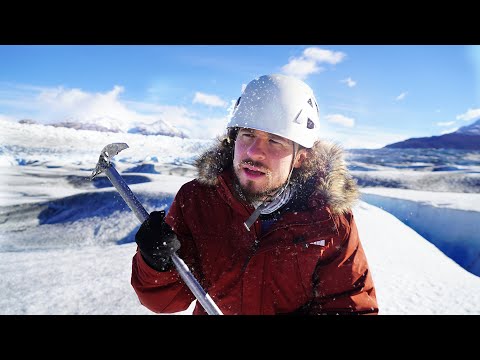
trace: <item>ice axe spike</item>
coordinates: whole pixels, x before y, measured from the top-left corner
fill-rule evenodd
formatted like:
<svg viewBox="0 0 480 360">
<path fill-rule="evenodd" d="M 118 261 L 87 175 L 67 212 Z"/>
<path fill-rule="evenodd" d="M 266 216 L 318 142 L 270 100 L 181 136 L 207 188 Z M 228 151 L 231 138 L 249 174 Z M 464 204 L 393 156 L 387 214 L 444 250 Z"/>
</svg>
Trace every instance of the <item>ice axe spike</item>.
<svg viewBox="0 0 480 360">
<path fill-rule="evenodd" d="M 104 147 L 101 153 L 97 164 L 91 175 L 90 180 L 100 173 L 104 172 L 105 174 L 140 221 L 142 223 L 150 216 L 139 201 L 121 176 L 111 164 L 111 159 L 124 149 L 128 148 L 127 143 L 113 143 Z M 224 315 L 195 278 L 183 260 L 175 253 L 170 256 L 174 264 L 181 277 L 208 314 L 211 315 Z"/>
</svg>

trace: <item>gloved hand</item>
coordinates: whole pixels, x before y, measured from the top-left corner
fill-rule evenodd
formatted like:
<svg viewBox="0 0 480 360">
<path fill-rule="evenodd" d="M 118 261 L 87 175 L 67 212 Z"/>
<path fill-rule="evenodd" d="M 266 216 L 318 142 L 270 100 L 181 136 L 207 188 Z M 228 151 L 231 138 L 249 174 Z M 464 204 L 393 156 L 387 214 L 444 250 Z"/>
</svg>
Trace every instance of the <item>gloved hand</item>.
<svg viewBox="0 0 480 360">
<path fill-rule="evenodd" d="M 173 264 L 170 256 L 180 248 L 180 243 L 169 225 L 164 221 L 165 211 L 154 211 L 150 214 L 148 219 L 143 222 L 135 236 L 135 240 L 146 263 L 151 267 L 158 271 L 168 271 Z"/>
</svg>

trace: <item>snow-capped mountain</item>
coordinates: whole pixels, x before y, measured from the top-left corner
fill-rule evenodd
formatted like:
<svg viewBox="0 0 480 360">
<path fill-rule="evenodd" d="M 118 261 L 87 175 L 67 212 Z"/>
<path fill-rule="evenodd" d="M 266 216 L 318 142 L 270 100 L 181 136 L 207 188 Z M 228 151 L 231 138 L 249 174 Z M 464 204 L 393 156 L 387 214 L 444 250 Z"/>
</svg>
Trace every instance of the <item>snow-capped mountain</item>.
<svg viewBox="0 0 480 360">
<path fill-rule="evenodd" d="M 102 132 L 129 133 L 147 135 L 161 135 L 184 138 L 190 137 L 183 131 L 175 127 L 164 120 L 160 119 L 152 123 L 137 122 L 132 124 L 114 117 L 107 117 L 103 116 L 92 119 L 85 120 L 72 118 L 59 122 L 48 123 L 49 126 L 71 128 L 78 130 L 90 130 Z M 27 119 L 17 121 L 22 124 L 40 124 L 34 120 Z"/>
<path fill-rule="evenodd" d="M 188 138 L 188 135 L 184 132 L 178 129 L 163 120 L 159 120 L 155 122 L 150 124 L 140 123 L 133 127 L 128 130 L 129 133 L 137 133 L 145 135 L 156 135 L 177 136 L 183 138 Z"/>
<path fill-rule="evenodd" d="M 391 144 L 385 146 L 385 148 L 423 148 L 446 149 L 480 150 L 480 118 L 477 121 L 470 125 L 462 127 L 454 132 L 438 136 L 425 137 L 419 138 L 412 138 L 399 142 Z"/>
<path fill-rule="evenodd" d="M 101 129 L 99 131 L 123 132 L 127 132 L 130 126 L 128 121 L 122 119 L 117 117 L 111 116 L 99 116 L 97 117 L 73 117 L 69 118 L 64 121 L 57 121 L 54 123 L 48 124 L 50 125 L 60 127 L 66 127 L 85 130 Z"/>
<path fill-rule="evenodd" d="M 121 132 L 120 129 L 116 128 L 108 128 L 98 124 L 88 123 L 83 123 L 71 121 L 64 121 L 66 122 L 62 122 L 49 124 L 50 126 L 59 127 L 72 128 L 78 130 L 90 130 L 102 132 Z"/>
<path fill-rule="evenodd" d="M 468 135 L 473 135 L 480 136 L 480 119 L 477 120 L 477 121 L 472 124 L 459 128 L 455 133 L 463 134 Z"/>
</svg>

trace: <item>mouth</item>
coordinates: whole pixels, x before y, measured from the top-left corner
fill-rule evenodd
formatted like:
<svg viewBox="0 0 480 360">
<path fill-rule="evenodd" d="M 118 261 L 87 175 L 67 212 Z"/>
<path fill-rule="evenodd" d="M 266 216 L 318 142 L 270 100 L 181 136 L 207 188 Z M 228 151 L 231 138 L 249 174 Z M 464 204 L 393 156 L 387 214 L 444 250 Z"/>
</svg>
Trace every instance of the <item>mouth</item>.
<svg viewBox="0 0 480 360">
<path fill-rule="evenodd" d="M 253 179 L 257 179 L 261 177 L 266 176 L 266 171 L 257 167 L 245 163 L 242 169 L 247 178 Z"/>
</svg>

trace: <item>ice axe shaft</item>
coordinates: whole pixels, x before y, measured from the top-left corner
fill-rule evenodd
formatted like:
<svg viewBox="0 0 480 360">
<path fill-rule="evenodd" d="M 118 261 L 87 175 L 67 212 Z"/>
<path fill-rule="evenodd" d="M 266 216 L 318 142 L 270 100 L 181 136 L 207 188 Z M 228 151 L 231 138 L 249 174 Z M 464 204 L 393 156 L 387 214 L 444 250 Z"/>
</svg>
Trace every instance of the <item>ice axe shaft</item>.
<svg viewBox="0 0 480 360">
<path fill-rule="evenodd" d="M 103 172 L 105 174 L 139 220 L 142 224 L 149 216 L 148 213 L 131 190 L 124 180 L 111 164 L 110 159 L 124 149 L 129 147 L 124 143 L 113 143 L 104 147 L 102 151 L 95 169 L 92 173 L 90 181 L 97 175 Z M 175 253 L 170 256 L 180 276 L 209 315 L 224 315 L 195 278 L 183 260 Z"/>
</svg>

